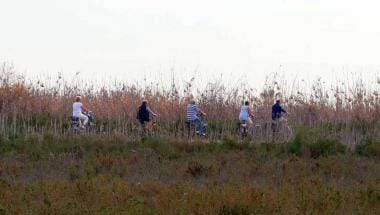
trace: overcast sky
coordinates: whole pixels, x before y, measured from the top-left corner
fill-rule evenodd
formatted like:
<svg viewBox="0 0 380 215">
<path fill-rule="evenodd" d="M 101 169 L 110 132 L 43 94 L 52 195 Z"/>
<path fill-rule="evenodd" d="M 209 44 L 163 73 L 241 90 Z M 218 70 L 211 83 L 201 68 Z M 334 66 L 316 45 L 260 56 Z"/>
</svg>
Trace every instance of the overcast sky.
<svg viewBox="0 0 380 215">
<path fill-rule="evenodd" d="M 12 61 L 19 70 L 31 75 L 44 73 L 55 74 L 59 72 L 70 75 L 78 71 L 92 78 L 114 77 L 120 80 L 132 81 L 146 78 L 169 77 L 173 72 L 176 77 L 187 79 L 195 74 L 197 79 L 213 79 L 218 73 L 228 78 L 249 78 L 255 85 L 263 81 L 265 75 L 274 72 L 283 72 L 287 75 L 310 78 L 321 76 L 329 78 L 345 72 L 360 72 L 378 75 L 380 70 L 380 0 L 238 0 L 234 1 L 212 0 L 194 0 L 190 1 L 170 0 L 0 0 L 0 61 Z"/>
</svg>

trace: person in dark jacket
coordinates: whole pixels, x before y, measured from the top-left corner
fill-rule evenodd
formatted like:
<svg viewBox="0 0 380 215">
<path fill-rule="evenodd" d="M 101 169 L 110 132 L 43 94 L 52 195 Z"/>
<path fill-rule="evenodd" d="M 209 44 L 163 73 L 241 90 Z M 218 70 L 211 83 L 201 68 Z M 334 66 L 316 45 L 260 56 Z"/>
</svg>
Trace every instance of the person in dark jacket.
<svg viewBox="0 0 380 215">
<path fill-rule="evenodd" d="M 273 133 L 278 132 L 279 122 L 280 121 L 282 117 L 282 113 L 288 113 L 282 108 L 281 104 L 281 101 L 279 100 L 277 100 L 275 104 L 272 107 L 272 129 Z"/>
<path fill-rule="evenodd" d="M 146 125 L 151 121 L 152 117 L 157 116 L 157 114 L 152 111 L 149 107 L 148 105 L 148 101 L 147 100 L 143 100 L 141 105 L 138 110 L 137 117 L 142 127 L 144 134 L 146 131 Z"/>
<path fill-rule="evenodd" d="M 288 113 L 282 108 L 281 103 L 281 101 L 279 100 L 277 100 L 275 104 L 272 107 L 272 120 L 277 120 L 281 118 L 282 117 L 282 113 Z"/>
</svg>

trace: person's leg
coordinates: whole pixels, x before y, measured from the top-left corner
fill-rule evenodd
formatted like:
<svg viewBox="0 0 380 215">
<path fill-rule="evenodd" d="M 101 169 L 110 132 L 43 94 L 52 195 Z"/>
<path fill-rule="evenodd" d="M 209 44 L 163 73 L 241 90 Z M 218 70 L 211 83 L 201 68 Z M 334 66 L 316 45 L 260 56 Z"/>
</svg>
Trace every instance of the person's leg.
<svg viewBox="0 0 380 215">
<path fill-rule="evenodd" d="M 195 120 L 188 120 L 188 138 L 192 138 L 190 137 L 194 136 L 193 129 L 195 129 L 195 133 L 196 133 L 200 132 L 198 130 L 198 123 L 197 119 L 193 119 Z"/>
<path fill-rule="evenodd" d="M 277 121 L 276 120 L 272 120 L 272 124 L 271 125 L 273 134 L 276 132 L 277 128 Z"/>
<path fill-rule="evenodd" d="M 240 120 L 239 123 L 239 134 L 243 136 L 243 137 L 246 136 L 247 129 L 247 125 L 246 120 Z"/>
<path fill-rule="evenodd" d="M 198 128 L 197 130 L 202 134 L 205 134 L 205 125 L 203 121 L 201 119 L 197 118 L 196 121 Z"/>
<path fill-rule="evenodd" d="M 152 131 L 152 123 L 149 119 L 149 121 L 145 121 L 145 128 L 146 132 L 151 133 Z"/>
<path fill-rule="evenodd" d="M 139 121 L 141 126 L 142 132 L 142 134 L 145 134 L 146 132 L 146 125 L 145 121 L 140 119 Z"/>
<path fill-rule="evenodd" d="M 82 113 L 79 117 L 80 120 L 83 120 L 83 126 L 86 126 L 88 122 L 89 119 L 88 116 L 87 116 L 83 114 Z"/>
<path fill-rule="evenodd" d="M 246 121 L 247 126 L 247 130 L 250 131 L 253 129 L 253 122 L 251 118 L 248 118 Z"/>
<path fill-rule="evenodd" d="M 247 120 L 240 120 L 239 125 L 242 127 L 246 127 L 247 126 L 246 121 Z"/>
<path fill-rule="evenodd" d="M 201 131 L 201 122 L 199 118 L 197 118 L 193 120 L 192 123 L 195 124 L 196 128 L 196 133 L 200 133 Z"/>
</svg>

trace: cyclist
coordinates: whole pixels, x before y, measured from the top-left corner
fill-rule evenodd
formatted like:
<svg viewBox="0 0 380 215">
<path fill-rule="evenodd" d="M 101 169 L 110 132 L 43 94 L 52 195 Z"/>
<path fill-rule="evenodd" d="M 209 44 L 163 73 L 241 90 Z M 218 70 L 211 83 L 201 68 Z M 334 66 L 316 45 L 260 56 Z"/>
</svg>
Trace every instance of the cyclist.
<svg viewBox="0 0 380 215">
<path fill-rule="evenodd" d="M 249 101 L 246 101 L 242 107 L 241 105 L 239 117 L 240 124 L 240 128 L 243 136 L 247 135 L 247 131 L 251 128 L 252 128 L 252 124 L 253 124 L 252 120 L 253 116 L 254 116 L 250 106 L 249 105 Z"/>
<path fill-rule="evenodd" d="M 287 113 L 283 108 L 281 105 L 281 101 L 280 100 L 276 100 L 276 102 L 272 107 L 272 131 L 275 132 L 278 130 L 278 124 L 282 119 L 282 113 Z"/>
<path fill-rule="evenodd" d="M 141 105 L 138 110 L 137 118 L 139 121 L 143 129 L 144 134 L 146 131 L 146 126 L 151 120 L 152 115 L 154 117 L 158 115 L 152 111 L 149 107 L 148 105 L 148 101 L 147 100 L 143 100 Z"/>
<path fill-rule="evenodd" d="M 205 124 L 202 120 L 198 115 L 206 116 L 207 114 L 200 109 L 199 109 L 194 100 L 192 100 L 187 106 L 187 119 L 188 123 L 195 124 L 197 125 L 196 133 L 200 135 L 205 136 L 206 135 L 205 131 L 206 129 Z"/>
<path fill-rule="evenodd" d="M 254 116 L 253 111 L 251 109 L 249 105 L 250 105 L 249 101 L 246 101 L 242 107 L 241 106 L 241 110 L 239 116 L 240 124 L 242 125 L 246 125 L 249 129 L 252 126 L 253 122 L 252 123 L 252 119 Z"/>
<path fill-rule="evenodd" d="M 83 110 L 85 112 L 90 112 L 90 110 L 85 107 L 81 102 L 81 96 L 77 96 L 74 103 L 73 104 L 73 117 L 79 118 L 80 126 L 80 128 L 84 129 L 87 124 L 89 120 L 89 117 L 87 115 L 83 114 Z M 83 124 L 82 122 L 83 120 Z"/>
</svg>

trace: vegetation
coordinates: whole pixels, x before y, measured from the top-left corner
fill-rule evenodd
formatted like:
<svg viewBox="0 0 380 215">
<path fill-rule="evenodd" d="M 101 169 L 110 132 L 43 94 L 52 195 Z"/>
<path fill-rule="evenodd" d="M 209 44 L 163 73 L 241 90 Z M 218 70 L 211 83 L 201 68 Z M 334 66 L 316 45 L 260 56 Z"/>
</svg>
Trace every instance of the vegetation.
<svg viewBox="0 0 380 215">
<path fill-rule="evenodd" d="M 95 213 L 162 214 L 224 214 L 287 213 L 298 214 L 311 213 L 374 213 L 380 209 L 380 163 L 378 157 L 361 155 L 344 150 L 335 150 L 338 143 L 333 140 L 316 141 L 317 147 L 313 144 L 309 146 L 310 158 L 305 153 L 301 156 L 294 155 L 289 149 L 291 144 L 268 143 L 256 144 L 251 143 L 222 141 L 209 143 L 189 143 L 174 139 L 148 139 L 143 142 L 130 142 L 124 138 L 93 136 L 58 137 L 37 135 L 10 139 L 2 139 L 0 162 L 0 214 L 26 213 L 39 214 L 91 214 Z M 313 151 L 317 149 L 321 152 L 319 156 L 314 156 Z"/>
<path fill-rule="evenodd" d="M 153 84 L 142 87 L 120 84 L 110 87 L 97 88 L 78 84 L 70 84 L 60 77 L 52 86 L 44 82 L 30 83 L 22 77 L 18 77 L 10 64 L 3 64 L 0 71 L 0 214 L 286 214 L 377 214 L 380 208 L 380 110 L 379 83 L 365 85 L 359 80 L 351 85 L 341 83 L 329 90 L 320 80 L 315 82 L 311 90 L 294 87 L 289 92 L 289 86 L 273 77 L 273 81 L 268 81 L 260 93 L 243 84 L 236 88 L 224 86 L 218 82 L 209 84 L 206 89 L 193 89 L 191 80 L 182 87 L 174 83 L 170 89 L 160 88 Z M 74 134 L 69 131 L 68 117 L 71 113 L 71 103 L 76 94 L 81 94 L 96 114 L 96 130 L 90 133 Z M 188 141 L 184 123 L 186 102 L 193 96 L 208 114 L 209 134 L 207 138 L 195 138 Z M 160 114 L 158 121 L 158 133 L 141 139 L 136 122 L 136 110 L 142 98 L 147 98 L 154 110 Z M 282 96 L 285 106 L 290 113 L 288 119 L 292 132 L 272 135 L 270 124 L 270 107 L 276 96 Z M 236 117 L 242 100 L 250 100 L 254 105 L 256 115 L 254 132 L 242 140 L 237 133 Z M 108 104 L 110 111 L 104 111 L 104 104 Z"/>
<path fill-rule="evenodd" d="M 282 97 L 283 103 L 290 114 L 287 118 L 294 131 L 298 127 L 312 128 L 318 135 L 339 141 L 352 149 L 366 138 L 379 138 L 380 130 L 380 77 L 372 83 L 365 83 L 360 78 L 352 81 L 338 82 L 336 86 L 325 86 L 322 80 L 317 80 L 310 88 L 301 88 L 302 84 L 295 81 L 291 86 L 276 75 L 268 79 L 260 91 L 251 88 L 245 83 L 239 83 L 235 86 L 224 86 L 222 81 L 218 80 L 214 83 L 210 83 L 203 89 L 194 88 L 194 79 L 182 85 L 174 82 L 170 88 L 153 83 L 145 83 L 144 85 L 117 83 L 112 86 L 93 86 L 77 81 L 67 81 L 59 75 L 56 80 L 52 79 L 29 82 L 23 77 L 18 76 L 12 65 L 5 63 L 0 66 L 0 133 L 13 136 L 36 133 L 50 133 L 54 135 L 65 135 L 68 131 L 69 124 L 68 119 L 72 111 L 72 102 L 76 95 L 83 95 L 84 103 L 92 109 L 96 116 L 96 132 L 108 135 L 138 136 L 138 124 L 136 118 L 137 108 L 143 98 L 148 99 L 152 107 L 160 116 L 158 120 L 159 134 L 168 137 L 186 137 L 185 111 L 188 100 L 194 98 L 208 115 L 206 120 L 209 126 L 209 140 L 220 140 L 226 137 L 237 138 L 237 117 L 242 101 L 247 100 L 253 104 L 255 113 L 253 141 L 266 142 L 272 138 L 271 126 L 271 107 L 276 97 Z M 278 135 L 277 141 L 287 141 L 293 137 L 289 135 Z"/>
</svg>

